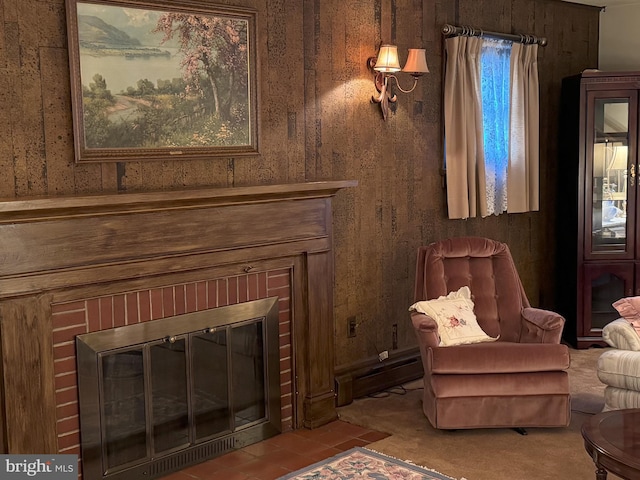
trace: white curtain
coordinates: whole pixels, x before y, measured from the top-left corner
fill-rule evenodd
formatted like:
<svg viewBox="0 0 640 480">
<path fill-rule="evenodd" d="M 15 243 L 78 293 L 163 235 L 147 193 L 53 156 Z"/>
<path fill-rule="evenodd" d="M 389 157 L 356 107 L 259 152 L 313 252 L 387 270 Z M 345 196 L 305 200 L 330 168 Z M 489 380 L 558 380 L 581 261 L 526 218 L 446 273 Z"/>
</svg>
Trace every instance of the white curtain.
<svg viewBox="0 0 640 480">
<path fill-rule="evenodd" d="M 538 44 L 526 45 L 514 43 L 512 48 L 511 59 L 511 87 L 510 148 L 508 179 L 507 212 L 515 213 L 539 210 L 539 87 L 537 61 Z"/>
<path fill-rule="evenodd" d="M 482 38 L 458 36 L 445 39 L 445 49 L 446 57 L 444 91 L 445 152 L 448 213 L 450 219 L 474 217 L 478 215 L 478 200 L 486 203 L 485 195 L 479 196 L 478 190 L 485 191 L 485 179 L 483 149 L 481 95 L 480 86 L 480 52 Z"/>
</svg>

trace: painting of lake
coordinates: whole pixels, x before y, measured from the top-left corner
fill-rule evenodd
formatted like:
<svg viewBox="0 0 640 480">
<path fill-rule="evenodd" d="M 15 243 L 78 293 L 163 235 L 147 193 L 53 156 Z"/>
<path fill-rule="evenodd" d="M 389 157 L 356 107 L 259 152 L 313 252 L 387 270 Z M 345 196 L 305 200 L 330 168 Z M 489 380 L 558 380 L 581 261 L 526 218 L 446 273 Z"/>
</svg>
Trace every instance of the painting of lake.
<svg viewBox="0 0 640 480">
<path fill-rule="evenodd" d="M 135 87 L 139 79 L 147 79 L 155 83 L 159 79 L 182 78 L 180 59 L 176 60 L 178 49 L 172 40 L 168 45 L 163 43 L 163 33 L 154 31 L 161 13 L 157 11 L 153 11 L 85 3 L 78 3 L 78 27 L 81 57 L 81 78 L 84 86 L 88 86 L 96 74 L 102 75 L 112 93 L 125 92 L 128 87 Z"/>
<path fill-rule="evenodd" d="M 251 61 L 250 54 L 253 23 L 243 16 L 209 13 L 205 3 L 202 13 L 149 8 L 147 3 L 137 9 L 135 0 L 126 8 L 119 3 L 111 5 L 109 1 L 98 3 L 69 0 L 76 3 L 77 69 L 81 83 L 82 115 L 81 119 L 85 149 L 136 149 L 225 147 L 250 146 L 255 145 L 254 113 L 252 109 Z"/>
<path fill-rule="evenodd" d="M 88 86 L 97 73 L 103 76 L 109 89 L 115 94 L 126 92 L 128 87 L 135 87 L 139 79 L 146 79 L 157 85 L 158 80 L 170 80 L 176 78 L 183 78 L 178 59 L 176 62 L 177 49 L 164 49 L 170 54 L 166 56 L 149 56 L 132 59 L 123 55 L 115 55 L 93 56 L 89 54 L 82 54 L 81 77 L 83 85 Z"/>
</svg>

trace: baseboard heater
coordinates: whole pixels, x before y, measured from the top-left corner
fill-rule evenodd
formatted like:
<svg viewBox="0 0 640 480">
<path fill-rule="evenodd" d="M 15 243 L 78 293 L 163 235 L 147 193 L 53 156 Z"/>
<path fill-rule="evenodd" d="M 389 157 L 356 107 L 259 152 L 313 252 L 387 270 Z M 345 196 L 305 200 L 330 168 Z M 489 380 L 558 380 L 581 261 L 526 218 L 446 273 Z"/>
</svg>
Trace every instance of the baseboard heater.
<svg viewBox="0 0 640 480">
<path fill-rule="evenodd" d="M 418 347 L 391 353 L 388 359 L 381 362 L 377 356 L 357 363 L 337 368 L 335 376 L 336 402 L 337 406 L 347 405 L 355 399 L 391 388 L 422 377 L 423 369 Z"/>
</svg>

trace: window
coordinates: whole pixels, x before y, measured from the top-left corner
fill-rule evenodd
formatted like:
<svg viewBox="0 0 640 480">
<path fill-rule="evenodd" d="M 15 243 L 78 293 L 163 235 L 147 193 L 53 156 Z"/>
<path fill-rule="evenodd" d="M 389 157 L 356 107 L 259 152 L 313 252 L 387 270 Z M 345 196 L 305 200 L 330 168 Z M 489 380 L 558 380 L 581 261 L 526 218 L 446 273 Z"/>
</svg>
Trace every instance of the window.
<svg viewBox="0 0 640 480">
<path fill-rule="evenodd" d="M 485 40 L 482 44 L 480 60 L 481 86 L 481 100 L 486 188 L 488 214 L 498 214 L 507 210 L 507 176 L 509 152 L 510 76 L 510 66 L 512 42 L 501 40 Z"/>
<path fill-rule="evenodd" d="M 539 128 L 537 62 L 537 44 L 529 45 L 488 38 L 457 36 L 445 40 L 446 53 L 444 98 L 445 112 L 445 149 L 449 218 L 463 218 L 538 210 L 538 147 Z"/>
</svg>

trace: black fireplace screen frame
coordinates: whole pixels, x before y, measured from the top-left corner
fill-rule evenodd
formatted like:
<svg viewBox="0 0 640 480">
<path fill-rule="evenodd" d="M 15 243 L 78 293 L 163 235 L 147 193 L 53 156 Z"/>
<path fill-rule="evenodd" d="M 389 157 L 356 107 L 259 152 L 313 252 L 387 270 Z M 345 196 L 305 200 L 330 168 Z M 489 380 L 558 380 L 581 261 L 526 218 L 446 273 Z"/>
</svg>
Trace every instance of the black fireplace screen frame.
<svg viewBox="0 0 640 480">
<path fill-rule="evenodd" d="M 273 436 L 281 432 L 279 335 L 279 313 L 277 296 L 263 299 L 121 327 L 77 336 L 76 340 L 83 479 L 88 480 L 128 480 L 140 478 L 155 478 Z M 188 423 L 188 444 L 157 453 L 148 445 L 153 445 L 153 427 L 150 420 L 149 406 L 151 393 L 149 375 L 149 348 L 164 344 L 169 347 L 177 341 L 186 344 L 187 369 L 186 374 L 189 393 L 193 390 L 193 375 L 190 347 L 193 336 L 210 335 L 216 332 L 227 332 L 251 324 L 262 325 L 257 335 L 262 337 L 262 362 L 264 366 L 264 411 L 238 425 L 231 418 L 230 428 L 203 438 L 195 438 L 194 405 L 189 406 Z M 115 466 L 107 464 L 106 420 L 104 410 L 103 360 L 111 355 L 135 350 L 141 351 L 145 367 L 144 379 L 145 417 L 146 453 L 143 459 L 138 458 Z M 232 380 L 228 380 L 229 392 L 233 391 Z M 230 408 L 233 413 L 233 398 L 230 398 Z M 255 381 L 250 387 L 255 388 Z"/>
</svg>

